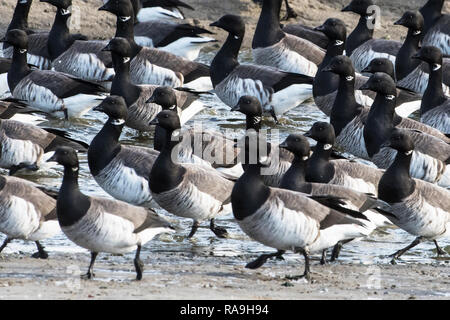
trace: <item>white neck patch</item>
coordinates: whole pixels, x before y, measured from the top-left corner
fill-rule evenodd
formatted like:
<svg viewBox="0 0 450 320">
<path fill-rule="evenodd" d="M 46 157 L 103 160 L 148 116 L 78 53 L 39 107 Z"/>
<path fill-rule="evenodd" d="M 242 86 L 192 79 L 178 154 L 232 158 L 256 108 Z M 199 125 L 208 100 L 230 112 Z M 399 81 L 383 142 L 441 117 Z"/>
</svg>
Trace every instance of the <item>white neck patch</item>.
<svg viewBox="0 0 450 320">
<path fill-rule="evenodd" d="M 308 160 L 309 158 L 309 156 L 303 156 L 302 159 L 304 161 Z"/>
<path fill-rule="evenodd" d="M 435 71 L 439 70 L 442 66 L 441 64 L 433 64 L 432 70 Z"/>
<path fill-rule="evenodd" d="M 409 156 L 410 155 L 413 153 L 413 150 L 411 150 L 406 152 L 405 151 L 405 155 Z"/>
<path fill-rule="evenodd" d="M 336 40 L 334 44 L 335 46 L 339 46 L 343 45 L 344 41 L 338 40 Z"/>
<path fill-rule="evenodd" d="M 123 63 L 126 63 L 130 61 L 130 57 L 123 57 Z"/>
<path fill-rule="evenodd" d="M 76 172 L 80 169 L 77 167 L 73 167 L 70 169 L 74 172 Z"/>
<path fill-rule="evenodd" d="M 393 95 L 387 95 L 384 97 L 388 100 L 394 100 L 395 96 Z"/>
<path fill-rule="evenodd" d="M 19 3 L 21 4 L 25 4 L 29 1 L 25 0 L 20 0 Z"/>
<path fill-rule="evenodd" d="M 348 81 L 351 81 L 355 78 L 352 76 L 347 76 L 345 79 Z"/>
<path fill-rule="evenodd" d="M 172 105 L 174 106 L 170 106 L 169 109 L 171 110 L 175 110 L 177 107 L 177 105 Z"/>
<path fill-rule="evenodd" d="M 371 20 L 375 19 L 375 15 L 370 15 L 372 16 L 368 16 L 364 17 L 367 19 L 365 20 Z"/>
<path fill-rule="evenodd" d="M 123 119 L 116 119 L 111 122 L 112 124 L 117 126 L 121 125 L 125 123 L 125 120 Z"/>
<path fill-rule="evenodd" d="M 234 34 L 234 39 L 238 40 L 239 38 L 240 40 L 240 37 L 235 35 Z"/>
<path fill-rule="evenodd" d="M 131 19 L 131 16 L 120 16 L 119 19 L 120 21 L 125 22 Z"/>
<path fill-rule="evenodd" d="M 420 30 L 417 30 L 413 32 L 413 35 L 418 35 L 422 33 Z"/>
<path fill-rule="evenodd" d="M 22 54 L 27 52 L 27 49 L 19 49 L 19 53 L 21 53 Z"/>
<path fill-rule="evenodd" d="M 261 117 L 257 116 L 252 118 L 253 122 L 253 124 L 257 124 L 261 122 Z"/>
<path fill-rule="evenodd" d="M 180 130 L 177 130 L 173 131 L 172 135 L 172 139 L 174 141 L 178 141 L 179 140 L 178 138 L 180 135 Z M 177 138 L 175 139 L 173 139 L 173 138 Z"/>
<path fill-rule="evenodd" d="M 332 145 L 330 144 L 325 144 L 323 148 L 325 150 L 330 150 L 332 147 Z"/>
<path fill-rule="evenodd" d="M 70 9 L 63 9 L 63 7 L 60 11 L 63 16 L 67 15 L 71 13 Z"/>
</svg>

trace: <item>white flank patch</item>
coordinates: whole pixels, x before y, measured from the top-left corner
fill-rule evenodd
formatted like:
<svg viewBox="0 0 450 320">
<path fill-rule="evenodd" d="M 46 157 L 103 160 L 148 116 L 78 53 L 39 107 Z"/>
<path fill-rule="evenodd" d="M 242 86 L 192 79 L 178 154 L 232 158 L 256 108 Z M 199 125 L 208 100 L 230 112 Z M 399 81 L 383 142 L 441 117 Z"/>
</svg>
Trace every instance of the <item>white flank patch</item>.
<svg viewBox="0 0 450 320">
<path fill-rule="evenodd" d="M 28 78 L 30 77 L 25 77 L 18 83 L 13 92 L 13 97 L 20 100 L 26 101 L 32 108 L 48 113 L 52 113 L 63 110 L 63 101 L 56 96 L 51 90 L 45 87 L 37 85 Z"/>
<path fill-rule="evenodd" d="M 143 84 L 164 86 L 177 87 L 181 87 L 183 84 L 177 76 L 173 70 L 158 66 L 153 64 L 145 58 L 145 60 L 136 58 L 131 61 L 130 67 L 130 71 L 131 79 L 134 84 Z M 141 53 L 143 52 L 141 49 Z"/>
<path fill-rule="evenodd" d="M 185 58 L 189 60 L 193 61 L 198 58 L 201 49 L 208 45 L 209 43 L 216 42 L 216 40 L 212 38 L 204 37 L 183 37 L 163 47 L 157 48 L 166 51 Z"/>
<path fill-rule="evenodd" d="M 173 11 L 168 10 L 161 7 L 150 7 L 148 8 L 141 8 L 138 13 L 137 16 L 137 20 L 140 22 L 146 22 L 154 20 L 167 20 L 184 19 L 184 17 L 180 12 L 178 9 L 173 9 Z"/>
<path fill-rule="evenodd" d="M 38 125 L 42 123 L 47 121 L 47 119 L 41 116 L 32 114 L 22 114 L 18 113 L 11 117 L 11 120 L 19 121 L 20 122 L 34 125 Z"/>
<path fill-rule="evenodd" d="M 2 73 L 4 74 L 0 74 L 0 98 L 2 98 L 8 95 L 9 91 L 10 93 L 9 86 L 7 80 L 7 73 Z"/>
<path fill-rule="evenodd" d="M 137 44 L 144 47 L 148 47 L 152 48 L 154 47 L 153 40 L 151 38 L 143 36 L 135 36 L 134 39 Z"/>
<path fill-rule="evenodd" d="M 69 49 L 54 60 L 52 65 L 55 71 L 66 73 L 85 80 L 92 81 L 104 81 L 111 80 L 115 73 L 113 68 L 107 68 L 103 62 L 93 53 L 79 53 L 74 50 Z"/>
<path fill-rule="evenodd" d="M 84 94 L 78 94 L 78 95 L 64 99 L 64 103 L 68 111 L 69 118 L 77 118 L 82 116 L 87 113 L 91 109 L 99 104 L 99 99 L 103 99 L 107 96 L 90 95 Z"/>
<path fill-rule="evenodd" d="M 407 102 L 402 104 L 395 109 L 396 112 L 399 116 L 407 118 L 409 115 L 420 109 L 421 105 L 421 100 L 416 100 L 418 101 Z"/>
<path fill-rule="evenodd" d="M 393 225 L 391 221 L 387 218 L 381 214 L 373 211 L 372 210 L 368 210 L 362 213 L 362 214 L 367 217 L 370 221 L 371 222 L 378 228 L 382 227 L 391 226 Z"/>
<path fill-rule="evenodd" d="M 26 239 L 38 229 L 40 225 L 40 216 L 33 204 L 20 197 L 12 196 L 8 197 L 4 196 L 0 206 L 0 232 L 1 232 L 7 235 L 11 238 Z"/>
<path fill-rule="evenodd" d="M 285 113 L 291 109 L 296 107 L 305 101 L 313 96 L 312 91 L 312 86 L 308 84 L 296 84 L 288 87 L 274 94 L 272 100 L 272 105 L 274 109 L 276 115 L 281 115 Z"/>
<path fill-rule="evenodd" d="M 23 162 L 31 164 L 39 161 L 43 153 L 43 151 L 41 147 L 35 144 L 30 141 L 26 140 L 11 139 L 5 135 L 3 131 L 0 131 L 1 152 L 0 155 L 0 167 L 5 168 L 9 168 L 14 165 L 17 165 Z"/>
<path fill-rule="evenodd" d="M 57 219 L 53 220 L 51 220 L 42 222 L 38 230 L 32 234 L 28 237 L 28 240 L 35 241 L 43 240 L 49 238 L 50 238 L 60 233 L 61 233 L 61 229 L 59 223 Z"/>
<path fill-rule="evenodd" d="M 199 91 L 208 91 L 213 90 L 213 87 L 212 82 L 210 77 L 208 77 L 204 76 L 206 77 L 201 77 L 194 80 L 188 83 L 185 83 L 184 87 Z"/>
<path fill-rule="evenodd" d="M 159 227 L 157 228 L 152 228 L 146 229 L 139 233 L 138 234 L 138 239 L 139 237 L 138 243 L 142 245 L 153 239 L 153 238 L 159 234 L 164 233 L 175 233 L 175 230 L 169 228 Z"/>
<path fill-rule="evenodd" d="M 197 100 L 191 103 L 188 107 L 181 112 L 180 122 L 182 126 L 193 117 L 198 113 L 202 111 L 205 107 L 205 106 L 201 101 Z"/>
</svg>

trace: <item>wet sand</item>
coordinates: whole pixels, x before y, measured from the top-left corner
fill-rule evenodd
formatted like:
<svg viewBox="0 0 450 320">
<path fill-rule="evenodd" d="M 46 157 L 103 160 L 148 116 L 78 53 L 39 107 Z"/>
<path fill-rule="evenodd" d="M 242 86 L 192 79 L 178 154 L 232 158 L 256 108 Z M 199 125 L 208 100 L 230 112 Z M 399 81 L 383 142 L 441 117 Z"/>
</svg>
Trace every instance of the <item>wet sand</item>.
<svg viewBox="0 0 450 320">
<path fill-rule="evenodd" d="M 145 266 L 143 281 L 136 281 L 132 260 L 121 259 L 119 264 L 115 256 L 100 254 L 94 270 L 96 276 L 94 280 L 80 280 L 80 274 L 85 273 L 90 256 L 87 252 L 72 254 L 51 254 L 49 260 L 38 260 L 18 254 L 8 254 L 0 257 L 0 300 L 7 299 L 110 299 L 221 300 L 238 300 L 249 299 L 253 300 L 304 299 L 450 299 L 450 274 L 449 261 L 428 264 L 405 263 L 400 261 L 398 265 L 391 265 L 387 257 L 385 263 L 375 265 L 331 263 L 323 266 L 316 259 L 312 263 L 312 279 L 310 283 L 303 279 L 297 280 L 287 280 L 285 276 L 302 274 L 304 265 L 301 257 L 294 257 L 286 261 L 270 261 L 260 269 L 250 270 L 244 267 L 250 257 L 223 257 L 209 256 L 207 252 L 202 255 L 190 253 L 157 253 L 142 256 Z"/>
</svg>

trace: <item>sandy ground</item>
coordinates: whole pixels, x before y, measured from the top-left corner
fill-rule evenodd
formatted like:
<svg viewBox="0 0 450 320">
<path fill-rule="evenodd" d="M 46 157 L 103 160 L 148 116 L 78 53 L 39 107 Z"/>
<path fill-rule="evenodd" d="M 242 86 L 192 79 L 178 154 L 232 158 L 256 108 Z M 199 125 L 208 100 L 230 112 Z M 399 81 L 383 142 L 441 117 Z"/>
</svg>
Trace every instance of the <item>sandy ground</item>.
<svg viewBox="0 0 450 320">
<path fill-rule="evenodd" d="M 89 253 L 63 254 L 53 255 L 47 260 L 37 260 L 17 254 L 7 254 L 0 259 L 0 299 L 113 299 L 220 300 L 238 300 L 249 299 L 253 300 L 306 299 L 450 299 L 450 267 L 444 265 L 432 264 L 425 265 L 401 263 L 397 265 L 384 264 L 374 265 L 334 263 L 322 266 L 316 261 L 312 262 L 312 281 L 308 283 L 304 280 L 287 280 L 285 275 L 297 275 L 303 273 L 303 259 L 299 257 L 288 261 L 271 261 L 261 268 L 256 270 L 244 269 L 246 261 L 241 257 L 219 257 L 209 256 L 207 252 L 203 254 L 187 252 L 184 253 L 155 253 L 150 256 L 143 255 L 146 270 L 142 281 L 135 281 L 134 267 L 131 260 L 120 259 L 120 263 L 111 261 L 112 257 L 106 254 L 100 255 L 95 264 L 95 280 L 80 280 L 79 274 L 85 273 L 89 260 Z"/>
</svg>

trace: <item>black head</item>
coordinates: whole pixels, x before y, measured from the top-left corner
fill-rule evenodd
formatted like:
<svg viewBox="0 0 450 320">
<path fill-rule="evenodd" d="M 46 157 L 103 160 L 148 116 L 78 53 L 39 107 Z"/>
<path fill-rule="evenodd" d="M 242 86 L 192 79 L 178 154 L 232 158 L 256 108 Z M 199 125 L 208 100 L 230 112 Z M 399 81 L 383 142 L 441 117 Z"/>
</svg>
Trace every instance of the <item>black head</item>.
<svg viewBox="0 0 450 320">
<path fill-rule="evenodd" d="M 152 95 L 146 102 L 147 103 L 155 103 L 159 105 L 165 110 L 169 109 L 171 110 L 175 110 L 177 106 L 177 100 L 176 96 L 175 91 L 172 87 L 162 86 L 155 89 Z"/>
<path fill-rule="evenodd" d="M 56 7 L 59 9 L 65 9 L 62 12 L 63 15 L 69 14 L 71 13 L 67 10 L 72 6 L 72 0 L 40 0 L 40 2 L 44 2 Z"/>
<path fill-rule="evenodd" d="M 306 138 L 306 137 L 300 134 L 290 134 L 285 140 L 284 142 L 280 144 L 280 148 L 283 148 L 291 152 L 296 156 L 306 161 L 309 157 L 311 151 L 309 142 Z"/>
<path fill-rule="evenodd" d="M 384 147 L 389 147 L 406 154 L 409 156 L 414 149 L 414 143 L 412 138 L 404 131 L 398 129 L 394 129 L 392 132 L 390 137 L 388 141 L 381 146 Z"/>
<path fill-rule="evenodd" d="M 395 74 L 394 70 L 394 66 L 392 62 L 392 61 L 387 58 L 374 58 L 370 63 L 364 70 L 361 71 L 364 73 L 375 73 L 380 72 L 385 73 L 391 76 L 391 77 Z"/>
<path fill-rule="evenodd" d="M 368 8 L 373 5 L 374 5 L 374 1 L 372 0 L 352 0 L 350 4 L 345 7 L 340 11 L 345 12 L 352 12 L 357 14 L 361 16 L 372 15 L 370 14 L 372 13 L 368 12 Z"/>
<path fill-rule="evenodd" d="M 317 122 L 315 123 L 314 123 L 310 130 L 304 134 L 305 136 L 310 138 L 318 142 L 318 143 L 327 144 L 333 146 L 335 141 L 335 132 L 334 128 L 330 123 L 324 122 Z"/>
<path fill-rule="evenodd" d="M 106 11 L 111 13 L 115 15 L 121 19 L 122 21 L 126 21 L 130 19 L 134 15 L 134 11 L 133 6 L 130 0 L 109 0 L 109 1 L 97 10 L 102 11 Z"/>
<path fill-rule="evenodd" d="M 1 41 L 6 43 L 16 48 L 21 49 L 28 49 L 28 37 L 25 31 L 17 29 L 13 29 L 9 31 L 8 31 L 6 35 Z"/>
<path fill-rule="evenodd" d="M 245 34 L 245 25 L 243 20 L 240 16 L 234 15 L 224 15 L 224 16 L 219 19 L 219 20 L 215 22 L 210 24 L 210 26 L 214 26 L 222 29 L 235 36 L 236 37 L 243 38 Z"/>
<path fill-rule="evenodd" d="M 367 82 L 359 89 L 364 90 L 370 90 L 378 93 L 384 95 L 397 95 L 396 85 L 392 77 L 384 73 L 378 72 L 371 76 Z"/>
<path fill-rule="evenodd" d="M 110 118 L 114 120 L 120 120 L 121 124 L 123 124 L 127 117 L 127 106 L 125 101 L 123 97 L 114 95 L 111 95 L 106 98 L 97 106 L 92 110 L 105 113 Z"/>
<path fill-rule="evenodd" d="M 131 57 L 132 52 L 130 44 L 128 40 L 124 38 L 121 37 L 117 37 L 112 39 L 109 43 L 102 51 L 109 51 L 118 55 L 122 57 Z"/>
<path fill-rule="evenodd" d="M 164 110 L 159 113 L 158 114 L 155 119 L 150 122 L 150 125 L 157 125 L 166 130 L 170 132 L 172 132 L 176 130 L 181 128 L 180 121 L 178 114 L 174 111 L 170 110 Z"/>
<path fill-rule="evenodd" d="M 73 148 L 64 146 L 62 147 L 57 148 L 54 154 L 51 158 L 47 160 L 49 162 L 54 161 L 61 165 L 65 167 L 68 167 L 75 168 L 79 166 L 78 157 L 76 152 Z"/>
<path fill-rule="evenodd" d="M 422 15 L 419 11 L 408 11 L 403 14 L 403 15 L 399 20 L 394 23 L 394 25 L 400 25 L 412 30 L 418 34 L 421 32 L 424 26 L 424 19 Z"/>
<path fill-rule="evenodd" d="M 438 64 L 442 65 L 443 57 L 442 52 L 439 48 L 432 46 L 423 46 L 416 54 L 412 56 L 412 58 L 421 60 L 429 64 Z"/>
<path fill-rule="evenodd" d="M 347 31 L 345 23 L 341 20 L 336 18 L 329 18 L 320 26 L 315 28 L 314 30 L 322 32 L 326 35 L 329 40 L 334 41 L 337 43 L 335 44 L 341 45 L 345 42 L 347 35 Z"/>
<path fill-rule="evenodd" d="M 230 110 L 233 111 L 237 111 L 242 113 L 246 115 L 247 116 L 256 116 L 261 117 L 262 115 L 262 107 L 260 102 L 256 97 L 250 96 L 242 96 L 239 100 L 237 105 Z"/>
<path fill-rule="evenodd" d="M 322 70 L 324 71 L 328 71 L 343 76 L 353 76 L 355 72 L 352 62 L 350 58 L 344 55 L 340 55 L 333 58 L 332 59 L 328 65 Z"/>
</svg>

